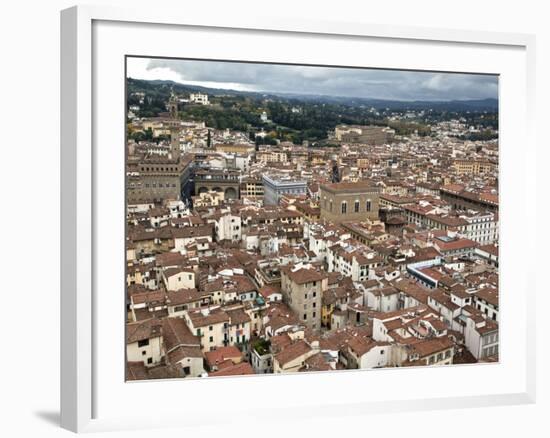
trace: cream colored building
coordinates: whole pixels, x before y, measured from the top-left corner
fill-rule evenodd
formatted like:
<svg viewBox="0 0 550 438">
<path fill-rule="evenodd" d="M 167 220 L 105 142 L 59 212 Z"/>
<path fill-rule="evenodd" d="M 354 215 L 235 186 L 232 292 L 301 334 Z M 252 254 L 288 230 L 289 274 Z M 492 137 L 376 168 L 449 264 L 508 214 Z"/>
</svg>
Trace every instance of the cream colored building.
<svg viewBox="0 0 550 438">
<path fill-rule="evenodd" d="M 232 153 L 247 154 L 255 152 L 255 145 L 246 143 L 237 143 L 229 144 L 221 143 L 215 145 L 215 150 L 218 152 Z"/>
<path fill-rule="evenodd" d="M 455 160 L 453 163 L 453 167 L 455 171 L 458 175 L 473 175 L 486 174 L 495 171 L 496 165 L 488 161 L 480 160 Z"/>
<path fill-rule="evenodd" d="M 193 206 L 194 208 L 201 207 L 219 206 L 223 202 L 225 197 L 225 193 L 211 190 L 200 193 L 196 196 L 192 196 Z"/>
<path fill-rule="evenodd" d="M 264 163 L 274 163 L 272 162 L 281 163 L 285 163 L 289 160 L 287 154 L 285 151 L 277 150 L 267 150 L 263 151 L 256 152 L 256 157 L 257 161 Z"/>
<path fill-rule="evenodd" d="M 193 334 L 199 337 L 202 351 L 211 351 L 218 347 L 229 345 L 229 339 L 227 330 L 229 323 L 229 316 L 219 307 L 210 307 L 196 310 L 191 310 L 185 313 L 184 318 L 189 328 Z"/>
<path fill-rule="evenodd" d="M 192 268 L 169 268 L 162 272 L 162 276 L 164 284 L 167 290 L 171 291 L 175 291 L 181 289 L 191 289 L 196 286 L 195 273 Z"/>
<path fill-rule="evenodd" d="M 162 335 L 160 322 L 156 319 L 150 319 L 148 320 L 127 324 L 126 329 L 126 353 L 128 362 L 143 362 L 145 366 L 150 367 L 160 363 L 162 358 Z"/>
</svg>

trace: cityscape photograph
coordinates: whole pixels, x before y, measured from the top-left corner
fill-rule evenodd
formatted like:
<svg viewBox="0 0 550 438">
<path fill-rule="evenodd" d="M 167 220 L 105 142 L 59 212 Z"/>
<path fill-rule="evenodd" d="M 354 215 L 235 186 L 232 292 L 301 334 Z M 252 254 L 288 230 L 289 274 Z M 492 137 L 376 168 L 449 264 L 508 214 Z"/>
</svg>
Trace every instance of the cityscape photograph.
<svg viewBox="0 0 550 438">
<path fill-rule="evenodd" d="M 126 243 L 126 381 L 187 378 L 494 363 L 499 362 L 499 88 L 497 75 L 179 59 L 126 57 Z"/>
</svg>

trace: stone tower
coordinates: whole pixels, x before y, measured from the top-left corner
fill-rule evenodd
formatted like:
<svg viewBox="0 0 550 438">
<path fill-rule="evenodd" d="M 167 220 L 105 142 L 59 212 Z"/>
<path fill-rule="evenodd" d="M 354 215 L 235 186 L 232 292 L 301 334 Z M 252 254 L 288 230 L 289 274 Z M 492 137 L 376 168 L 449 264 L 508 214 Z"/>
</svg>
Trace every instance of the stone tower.
<svg viewBox="0 0 550 438">
<path fill-rule="evenodd" d="M 334 161 L 333 164 L 332 168 L 331 181 L 333 183 L 339 183 L 341 178 L 338 165 L 336 161 Z"/>
<path fill-rule="evenodd" d="M 180 147 L 180 133 L 179 129 L 175 128 L 171 128 L 170 133 L 171 133 L 171 137 L 170 158 L 171 158 L 179 161 L 180 155 L 181 154 Z"/>
<path fill-rule="evenodd" d="M 168 102 L 168 110 L 171 118 L 173 119 L 177 119 L 178 117 L 178 102 L 177 98 L 173 92 L 172 90 L 170 98 Z"/>
</svg>

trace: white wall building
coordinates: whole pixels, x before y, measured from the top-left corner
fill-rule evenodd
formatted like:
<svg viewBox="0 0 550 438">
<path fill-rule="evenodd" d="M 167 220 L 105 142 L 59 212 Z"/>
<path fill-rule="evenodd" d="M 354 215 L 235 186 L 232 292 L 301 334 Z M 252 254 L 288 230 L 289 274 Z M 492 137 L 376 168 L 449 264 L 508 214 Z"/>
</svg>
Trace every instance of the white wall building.
<svg viewBox="0 0 550 438">
<path fill-rule="evenodd" d="M 207 94 L 199 93 L 191 93 L 190 96 L 189 101 L 192 103 L 203 105 L 209 105 L 209 101 L 208 96 Z"/>
<path fill-rule="evenodd" d="M 465 219 L 468 223 L 465 227 L 465 237 L 482 245 L 490 244 L 498 241 L 499 233 L 499 223 L 494 213 L 490 212 L 480 213 L 462 215 L 461 218 Z"/>
<path fill-rule="evenodd" d="M 230 213 L 226 213 L 219 217 L 215 224 L 216 239 L 217 241 L 224 240 L 229 240 L 233 242 L 241 242 L 242 230 L 241 217 L 238 215 L 234 215 Z"/>
<path fill-rule="evenodd" d="M 491 320 L 487 320 L 479 315 L 472 315 L 466 318 L 466 325 L 464 332 L 465 345 L 473 356 L 478 360 L 486 358 L 490 356 L 497 355 L 499 350 L 499 339 L 498 324 Z"/>
</svg>

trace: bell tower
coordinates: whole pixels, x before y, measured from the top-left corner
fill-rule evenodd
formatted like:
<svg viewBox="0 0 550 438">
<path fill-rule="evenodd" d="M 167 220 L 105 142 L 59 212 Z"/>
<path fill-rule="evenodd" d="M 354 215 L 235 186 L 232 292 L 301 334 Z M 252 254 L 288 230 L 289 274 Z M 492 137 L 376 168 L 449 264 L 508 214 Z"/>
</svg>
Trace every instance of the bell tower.
<svg viewBox="0 0 550 438">
<path fill-rule="evenodd" d="M 174 159 L 179 161 L 181 153 L 180 148 L 180 130 L 177 128 L 173 127 L 170 131 L 171 137 L 170 158 Z"/>
<path fill-rule="evenodd" d="M 340 178 L 341 178 L 337 161 L 333 161 L 332 169 L 331 180 L 332 183 L 336 183 L 340 182 Z"/>
<path fill-rule="evenodd" d="M 170 98 L 168 102 L 168 111 L 172 119 L 177 119 L 178 117 L 178 100 L 172 89 L 171 93 Z"/>
</svg>

